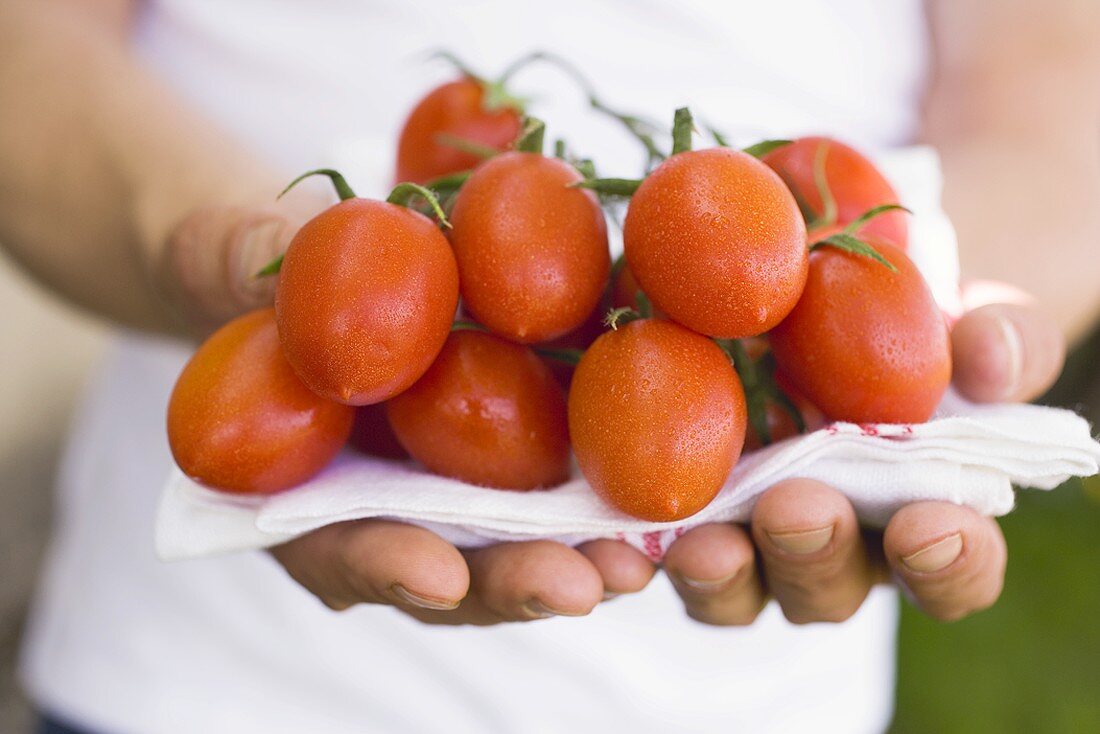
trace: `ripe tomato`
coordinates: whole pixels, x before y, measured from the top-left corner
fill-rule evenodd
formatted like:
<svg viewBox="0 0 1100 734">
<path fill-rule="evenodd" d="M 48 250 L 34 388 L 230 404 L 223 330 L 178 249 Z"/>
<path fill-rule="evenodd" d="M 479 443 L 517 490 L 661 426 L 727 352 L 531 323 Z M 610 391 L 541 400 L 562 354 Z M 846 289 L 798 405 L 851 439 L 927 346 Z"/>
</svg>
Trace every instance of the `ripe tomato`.
<svg viewBox="0 0 1100 734">
<path fill-rule="evenodd" d="M 822 217 L 824 205 L 815 177 L 815 161 L 819 155 L 825 155 L 824 169 L 826 185 L 836 203 L 836 218 L 834 222 L 820 222 L 826 225 L 833 224 L 846 225 L 870 209 L 881 205 L 899 203 L 898 196 L 891 185 L 870 160 L 851 147 L 831 138 L 817 137 L 805 137 L 771 151 L 763 157 L 763 161 L 781 176 L 799 201 L 811 210 L 815 219 Z M 875 237 L 905 249 L 907 245 L 908 230 L 905 211 L 885 212 L 859 229 L 862 236 Z"/>
<path fill-rule="evenodd" d="M 400 442 L 410 454 L 434 473 L 489 487 L 522 490 L 558 485 L 567 478 L 569 470 L 569 442 L 564 394 L 545 364 L 529 349 L 486 333 L 465 330 L 453 332 L 433 365 L 415 385 L 386 403 L 388 419 Z"/>
<path fill-rule="evenodd" d="M 678 153 L 667 159 L 644 180 L 631 199 L 624 225 L 624 246 L 629 268 L 654 306 L 674 320 L 702 334 L 724 338 L 739 338 L 763 333 L 780 321 L 794 307 L 805 283 L 807 264 L 805 226 L 793 196 L 777 175 L 753 157 L 740 151 L 723 148 Z"/>
<path fill-rule="evenodd" d="M 383 401 L 407 388 L 425 372 L 446 340 L 457 307 L 458 275 L 450 246 L 435 224 L 425 216 L 393 203 L 350 197 L 319 214 L 300 229 L 289 246 L 280 271 L 275 304 L 284 353 L 300 377 L 312 390 L 327 398 L 352 405 L 364 405 Z"/>
<path fill-rule="evenodd" d="M 947 388 L 951 375 L 950 341 L 945 321 L 918 269 L 901 250 L 885 242 L 869 243 L 898 270 L 893 272 L 870 258 L 824 245 L 810 254 L 810 273 L 804 294 L 791 314 L 768 335 L 776 362 L 791 383 L 831 419 L 862 423 L 910 423 L 927 421 Z"/>
<path fill-rule="evenodd" d="M 240 317 L 220 328 L 198 349 L 179 376 L 169 402 L 167 420 L 169 444 L 176 462 L 189 477 L 204 485 L 223 491 L 246 494 L 270 494 L 305 482 L 329 463 L 345 444 L 352 426 L 353 409 L 315 395 L 300 381 L 282 354 L 273 311 L 267 308 Z"/>
<path fill-rule="evenodd" d="M 486 109 L 484 86 L 474 78 L 464 77 L 435 88 L 416 105 L 405 122 L 399 137 L 396 165 L 396 180 L 423 183 L 447 174 L 474 168 L 481 160 L 478 156 L 447 144 L 441 136 L 451 136 L 504 152 L 516 138 L 521 128 L 520 112 L 510 106 L 492 110 Z"/>
<path fill-rule="evenodd" d="M 726 354 L 712 341 L 668 320 L 649 319 L 633 321 L 603 335 L 588 349 L 577 368 L 569 395 L 569 429 L 579 466 L 592 488 L 609 504 L 635 517 L 653 521 L 673 521 L 693 515 L 707 505 L 722 487 L 741 450 L 746 430 L 746 406 L 741 384 Z"/>
<path fill-rule="evenodd" d="M 390 459 L 408 459 L 408 454 L 398 441 L 388 421 L 383 402 L 356 408 L 354 421 L 349 440 L 350 445 L 365 454 Z"/>
<path fill-rule="evenodd" d="M 608 277 L 610 262 L 605 218 L 594 193 L 569 186 L 583 179 L 570 164 L 535 153 L 509 152 L 484 162 L 467 180 L 453 204 L 451 239 L 458 265 L 464 306 L 488 329 L 510 340 L 525 344 L 551 340 L 578 327 L 598 304 Z"/>
</svg>

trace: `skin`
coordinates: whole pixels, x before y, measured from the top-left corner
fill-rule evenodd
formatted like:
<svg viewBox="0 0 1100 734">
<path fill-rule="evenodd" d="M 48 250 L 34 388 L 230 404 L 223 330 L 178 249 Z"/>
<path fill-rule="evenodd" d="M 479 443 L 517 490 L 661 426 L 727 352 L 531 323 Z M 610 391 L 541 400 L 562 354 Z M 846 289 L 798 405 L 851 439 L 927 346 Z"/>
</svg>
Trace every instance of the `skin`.
<svg viewBox="0 0 1100 734">
<path fill-rule="evenodd" d="M 569 432 L 580 469 L 596 493 L 609 504 L 634 517 L 665 523 L 691 516 L 707 505 L 718 493 L 741 452 L 745 431 L 746 409 L 741 384 L 726 355 L 714 342 L 668 320 L 635 320 L 604 334 L 586 351 L 575 372 L 569 395 Z"/>
<path fill-rule="evenodd" d="M 279 272 L 275 301 L 279 332 L 287 358 L 303 381 L 318 394 L 351 405 L 367 405 L 385 400 L 408 388 L 427 370 L 447 338 L 458 302 L 458 275 L 451 249 L 434 221 L 402 206 L 374 200 L 352 198 L 330 207 L 305 224 L 293 238 Z"/>
<path fill-rule="evenodd" d="M 427 94 L 414 108 L 407 118 L 400 134 L 395 171 L 395 181 L 409 181 L 424 183 L 443 175 L 476 167 L 482 161 L 479 156 L 445 144 L 440 139 L 441 134 L 480 144 L 499 151 L 506 151 L 519 134 L 521 125 L 520 114 L 509 106 L 493 111 L 485 110 L 484 89 L 476 80 L 466 77 L 439 86 Z"/>
<path fill-rule="evenodd" d="M 179 376 L 168 405 L 167 426 L 173 457 L 187 475 L 209 487 L 240 494 L 268 494 L 287 489 L 308 480 L 332 460 L 346 442 L 351 429 L 354 410 L 315 395 L 298 379 L 283 355 L 272 309 L 262 309 L 240 317 L 218 330 L 197 351 Z"/>
<path fill-rule="evenodd" d="M 509 152 L 483 163 L 467 181 L 454 202 L 450 238 L 458 265 L 464 307 L 492 332 L 523 344 L 552 340 L 579 327 L 600 301 L 610 268 L 606 223 L 596 197 L 591 191 L 569 187 L 583 179 L 570 164 L 534 153 Z"/>
<path fill-rule="evenodd" d="M 285 248 L 298 225 L 325 203 L 303 189 L 269 204 L 293 172 L 273 172 L 236 140 L 209 123 L 134 62 L 126 42 L 134 7 L 125 0 L 41 0 L 33 5 L 6 0 L 0 6 L 0 110 L 19 110 L 0 124 L 0 243 L 31 275 L 66 300 L 119 323 L 174 333 L 207 329 L 236 314 L 271 301 L 271 285 L 247 277 Z M 919 135 L 940 149 L 946 178 L 945 204 L 959 231 L 964 274 L 1010 281 L 1030 291 L 1044 308 L 990 303 L 965 314 L 952 333 L 955 380 L 962 393 L 979 400 L 1027 401 L 1042 393 L 1059 372 L 1066 339 L 1079 339 L 1100 314 L 1100 260 L 1094 257 L 1100 226 L 1100 176 L 1097 149 L 1100 9 L 1086 0 L 946 2 L 929 3 L 935 63 Z M 813 503 L 798 498 L 807 485 L 796 480 L 769 489 L 749 526 L 713 525 L 687 533 L 672 546 L 664 564 L 693 618 L 712 625 L 749 624 L 766 588 L 790 618 L 826 620 L 842 617 L 828 589 L 835 583 L 845 588 L 840 612 L 855 609 L 878 574 L 889 573 L 928 614 L 956 620 L 993 602 L 1003 581 L 1004 542 L 996 523 L 948 503 L 916 503 L 899 511 L 880 539 L 854 533 L 850 506 L 839 492 L 817 485 Z M 615 541 L 596 541 L 573 549 L 545 542 L 506 544 L 463 554 L 428 531 L 391 522 L 365 521 L 327 527 L 272 550 L 273 554 L 308 591 L 335 609 L 368 602 L 391 605 L 426 622 L 483 624 L 539 618 L 549 613 L 587 614 L 607 595 L 637 592 L 656 571 L 643 554 Z M 832 527 L 826 546 L 812 553 L 790 554 L 772 546 L 767 533 L 804 533 Z M 958 535 L 960 552 L 938 570 L 919 570 L 912 554 Z M 1029 186 L 1019 186 L 1018 170 L 1028 170 Z"/>
<path fill-rule="evenodd" d="M 632 197 L 624 223 L 623 236 L 625 257 L 632 273 L 655 306 L 678 322 L 704 335 L 725 338 L 756 336 L 774 327 L 794 306 L 805 282 L 807 269 L 805 225 L 792 195 L 777 175 L 752 156 L 736 150 L 717 148 L 675 154 L 650 173 Z"/>
<path fill-rule="evenodd" d="M 767 336 L 777 363 L 788 379 L 831 419 L 860 423 L 920 423 L 929 419 L 951 380 L 951 356 L 948 330 L 940 310 L 918 270 L 899 248 L 880 242 L 873 247 L 898 269 L 895 273 L 871 258 L 842 251 L 832 246 L 817 247 L 810 255 L 810 271 L 805 290 L 793 312 Z"/>
<path fill-rule="evenodd" d="M 837 140 L 820 137 L 800 138 L 765 155 L 762 160 L 780 175 L 795 194 L 797 199 L 808 207 L 814 220 L 821 219 L 824 211 L 823 199 L 815 178 L 815 168 L 819 154 L 825 156 L 824 168 L 826 185 L 836 204 L 836 217 L 834 222 L 819 222 L 824 225 L 833 224 L 846 225 L 877 205 L 899 203 L 899 198 L 891 185 L 870 161 L 857 150 Z M 905 250 L 908 243 L 908 227 L 905 212 L 887 212 L 878 216 L 859 229 L 862 235 L 879 237 Z"/>
<path fill-rule="evenodd" d="M 414 386 L 386 403 L 388 419 L 397 437 L 411 455 L 435 473 L 488 487 L 523 490 L 554 486 L 566 481 L 569 471 L 569 441 L 564 394 L 547 365 L 530 349 L 482 332 L 464 330 L 452 332 L 434 364 Z"/>
</svg>

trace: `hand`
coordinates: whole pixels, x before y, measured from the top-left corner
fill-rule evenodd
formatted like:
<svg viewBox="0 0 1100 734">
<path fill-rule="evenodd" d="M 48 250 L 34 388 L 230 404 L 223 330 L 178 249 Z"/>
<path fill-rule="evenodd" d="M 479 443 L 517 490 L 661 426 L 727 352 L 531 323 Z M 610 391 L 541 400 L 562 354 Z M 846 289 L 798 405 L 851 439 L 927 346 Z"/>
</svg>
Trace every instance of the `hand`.
<svg viewBox="0 0 1100 734">
<path fill-rule="evenodd" d="M 175 220 L 165 235 L 156 235 L 157 244 L 149 247 L 156 285 L 186 328 L 203 336 L 230 319 L 254 309 L 269 306 L 273 299 L 276 278 L 257 278 L 257 272 L 285 250 L 301 224 L 326 205 L 326 199 L 308 187 L 290 193 L 284 200 L 276 201 L 277 186 L 258 187 L 259 194 L 233 197 L 242 203 L 198 207 Z"/>
<path fill-rule="evenodd" d="M 363 520 L 328 526 L 272 549 L 272 554 L 294 579 L 332 609 L 341 611 L 359 603 L 388 604 L 426 623 L 486 625 L 512 621 L 527 621 L 554 616 L 579 616 L 587 614 L 606 596 L 638 591 L 646 585 L 656 570 L 640 553 L 620 542 L 602 540 L 586 543 L 575 549 L 550 541 L 506 543 L 464 553 L 426 529 L 391 521 Z"/>
<path fill-rule="evenodd" d="M 688 614 L 703 622 L 720 625 L 751 624 L 769 596 L 774 596 L 788 619 L 796 623 L 846 620 L 860 607 L 873 584 L 893 577 L 924 612 L 939 620 L 955 620 L 992 605 L 1001 593 L 1006 561 L 1006 544 L 997 522 L 964 507 L 945 502 L 917 502 L 896 512 L 882 534 L 861 533 L 851 504 L 840 492 L 814 480 L 794 479 L 775 485 L 758 500 L 749 529 L 733 525 L 706 525 L 687 532 L 668 551 L 664 566 L 683 600 Z M 1055 381 L 1064 360 L 1065 344 L 1055 325 L 1028 305 L 992 304 L 970 311 L 957 323 L 952 332 L 955 385 L 965 397 L 981 402 L 1029 400 L 1044 392 Z"/>
</svg>

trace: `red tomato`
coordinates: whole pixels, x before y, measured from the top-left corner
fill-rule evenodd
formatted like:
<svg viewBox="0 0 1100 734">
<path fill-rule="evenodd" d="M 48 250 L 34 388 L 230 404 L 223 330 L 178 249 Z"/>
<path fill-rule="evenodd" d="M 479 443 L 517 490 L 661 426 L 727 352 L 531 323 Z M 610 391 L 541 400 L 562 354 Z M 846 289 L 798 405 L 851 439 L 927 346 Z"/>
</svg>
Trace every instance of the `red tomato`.
<svg viewBox="0 0 1100 734">
<path fill-rule="evenodd" d="M 276 309 L 284 353 L 300 377 L 312 390 L 327 398 L 355 406 L 384 401 L 414 383 L 430 365 L 448 336 L 457 304 L 459 277 L 448 241 L 429 218 L 396 204 L 352 197 L 322 212 L 299 230 L 285 254 L 276 291 Z"/>
<path fill-rule="evenodd" d="M 522 490 L 553 486 L 565 481 L 569 472 L 569 446 L 565 397 L 546 365 L 528 348 L 511 343 L 487 333 L 465 330 L 453 332 L 433 365 L 414 386 L 386 403 L 387 415 L 397 437 L 410 454 L 434 473 L 489 487 Z"/>
<path fill-rule="evenodd" d="M 824 204 L 814 176 L 815 162 L 820 146 L 825 145 L 825 181 L 836 203 L 837 213 L 835 224 L 846 225 L 876 206 L 900 203 L 897 194 L 888 181 L 867 158 L 853 148 L 833 139 L 821 137 L 805 137 L 774 150 L 763 157 L 763 161 L 781 176 L 799 201 L 803 202 L 818 218 L 822 215 Z M 876 237 L 905 249 L 908 242 L 906 212 L 893 211 L 881 214 L 859 229 L 861 235 Z"/>
<path fill-rule="evenodd" d="M 740 382 L 727 356 L 713 341 L 667 320 L 636 320 L 602 335 L 587 351 L 576 369 L 569 397 L 569 429 L 579 466 L 594 491 L 609 504 L 632 516 L 651 521 L 673 521 L 693 515 L 707 505 L 721 489 L 742 448 L 746 426 L 746 406 Z"/>
<path fill-rule="evenodd" d="M 477 155 L 463 151 L 442 141 L 440 136 L 448 136 L 480 144 L 499 151 L 505 151 L 518 136 L 521 126 L 520 112 L 510 106 L 494 110 L 486 110 L 483 85 L 475 79 L 465 77 L 436 87 L 413 108 L 400 133 L 396 165 L 396 180 L 423 183 L 444 175 L 473 168 L 482 161 Z"/>
<path fill-rule="evenodd" d="M 534 153 L 509 152 L 484 162 L 468 179 L 457 196 L 451 216 L 453 227 L 451 239 L 459 269 L 464 306 L 488 329 L 510 340 L 525 344 L 551 340 L 578 327 L 598 304 L 607 281 L 610 264 L 605 217 L 594 193 L 569 186 L 583 179 L 570 164 Z"/>
<path fill-rule="evenodd" d="M 776 362 L 792 384 L 831 419 L 862 423 L 912 423 L 925 421 L 932 415 L 951 378 L 950 341 L 944 319 L 918 269 L 899 248 L 882 242 L 872 243 L 877 251 L 897 268 L 897 273 L 869 258 L 824 245 L 810 254 L 810 275 L 803 295 L 793 312 L 768 335 Z"/>
<path fill-rule="evenodd" d="M 408 454 L 398 441 L 388 421 L 384 403 L 380 403 L 355 408 L 355 418 L 349 441 L 350 445 L 365 454 L 390 459 L 408 459 Z"/>
<path fill-rule="evenodd" d="M 794 307 L 805 283 L 807 264 L 805 226 L 795 200 L 777 175 L 749 154 L 724 148 L 676 153 L 648 175 L 631 199 L 624 225 L 624 245 L 629 268 L 654 306 L 676 321 L 700 333 L 720 338 L 739 338 L 763 333 L 780 321 Z"/>
<path fill-rule="evenodd" d="M 353 409 L 315 395 L 300 381 L 282 355 L 273 310 L 265 309 L 242 316 L 221 327 L 198 349 L 179 376 L 169 402 L 167 420 L 169 444 L 176 462 L 189 477 L 206 486 L 229 492 L 247 494 L 270 494 L 305 482 L 328 464 L 345 444 L 352 426 Z"/>
</svg>

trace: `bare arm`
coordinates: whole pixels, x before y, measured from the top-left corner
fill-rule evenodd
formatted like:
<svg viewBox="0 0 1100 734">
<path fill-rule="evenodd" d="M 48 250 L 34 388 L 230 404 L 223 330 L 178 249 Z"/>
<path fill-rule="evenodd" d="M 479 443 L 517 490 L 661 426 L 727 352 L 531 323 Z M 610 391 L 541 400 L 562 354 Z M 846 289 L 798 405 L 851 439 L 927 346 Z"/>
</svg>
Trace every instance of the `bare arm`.
<svg viewBox="0 0 1100 734">
<path fill-rule="evenodd" d="M 1084 335 L 1100 314 L 1100 6 L 1093 0 L 975 0 L 971 2 L 932 0 L 928 8 L 934 43 L 935 69 L 926 105 L 924 136 L 943 154 L 946 206 L 959 232 L 963 272 L 968 277 L 998 279 L 1030 290 L 1072 341 Z"/>
<path fill-rule="evenodd" d="M 261 225 L 281 220 L 256 209 L 273 200 L 280 179 L 226 135 L 180 102 L 132 58 L 127 39 L 132 10 L 129 0 L 42 0 L 36 2 L 0 1 L 0 111 L 0 243 L 35 276 L 67 299 L 128 325 L 165 330 L 179 328 L 178 310 L 191 322 L 216 323 L 270 294 L 242 292 L 242 281 L 230 283 L 236 272 L 271 254 L 279 246 Z M 180 253 L 202 238 L 218 240 L 198 253 Z M 184 225 L 190 214 L 205 207 L 215 207 L 208 216 Z M 174 272 L 183 257 L 186 273 Z M 258 247 L 244 245 L 267 236 Z M 242 262 L 225 264 L 230 255 Z"/>
</svg>

